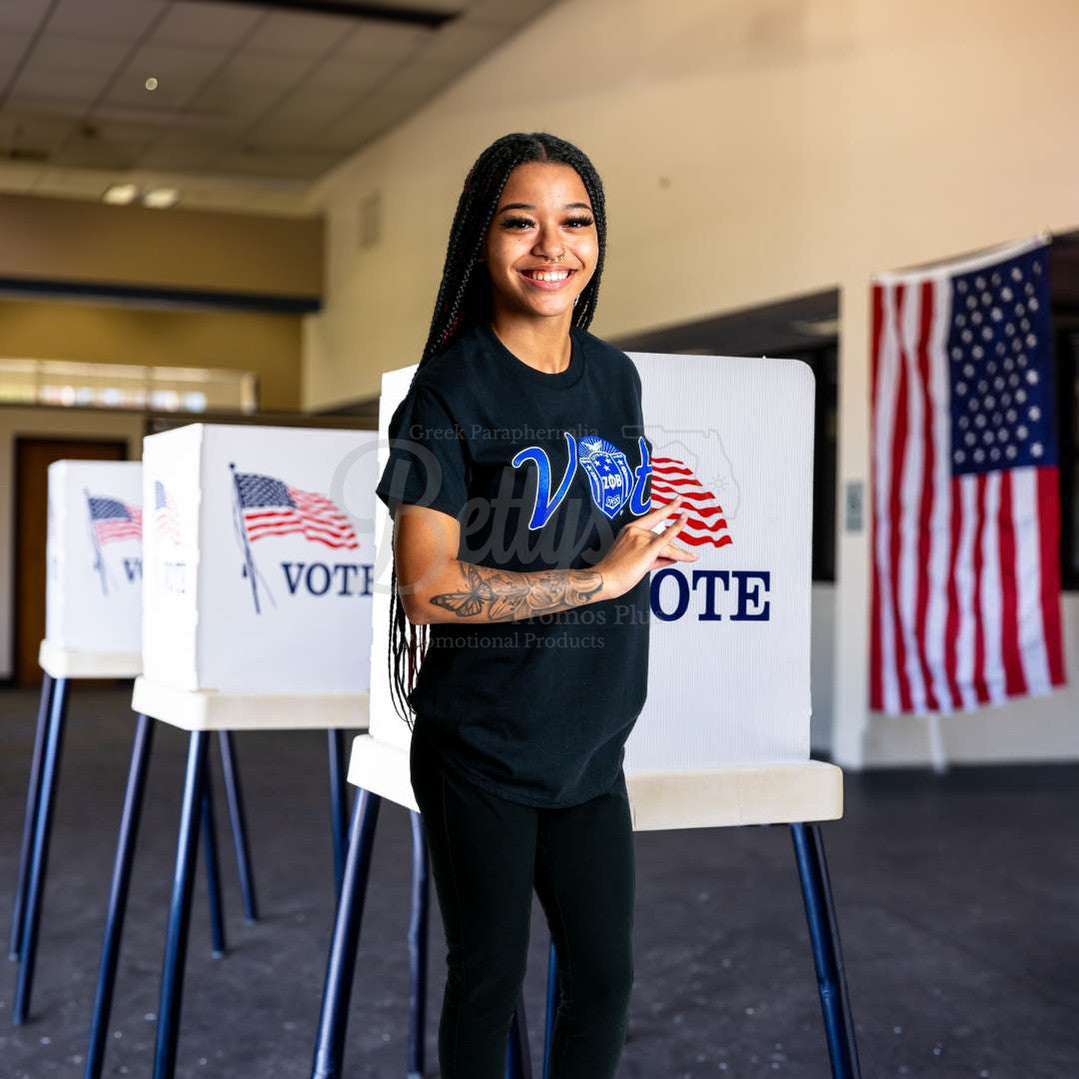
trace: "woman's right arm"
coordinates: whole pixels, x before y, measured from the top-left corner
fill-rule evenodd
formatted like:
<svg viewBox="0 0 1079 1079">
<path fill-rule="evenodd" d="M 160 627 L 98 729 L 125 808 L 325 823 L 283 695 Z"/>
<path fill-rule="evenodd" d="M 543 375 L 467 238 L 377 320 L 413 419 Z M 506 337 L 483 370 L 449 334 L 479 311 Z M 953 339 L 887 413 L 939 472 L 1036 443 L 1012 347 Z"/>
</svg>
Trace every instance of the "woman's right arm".
<svg viewBox="0 0 1079 1079">
<path fill-rule="evenodd" d="M 584 569 L 552 569 L 522 572 L 478 565 L 458 559 L 459 525 L 456 519 L 441 511 L 416 505 L 400 504 L 394 517 L 394 540 L 399 596 L 407 617 L 415 624 L 439 622 L 498 622 L 519 620 L 618 597 L 628 591 L 654 566 L 696 560 L 696 554 L 671 543 L 689 515 L 684 511 L 669 529 L 655 534 L 650 529 L 673 515 L 678 499 L 657 508 L 621 529 L 611 550 L 595 567 Z"/>
</svg>

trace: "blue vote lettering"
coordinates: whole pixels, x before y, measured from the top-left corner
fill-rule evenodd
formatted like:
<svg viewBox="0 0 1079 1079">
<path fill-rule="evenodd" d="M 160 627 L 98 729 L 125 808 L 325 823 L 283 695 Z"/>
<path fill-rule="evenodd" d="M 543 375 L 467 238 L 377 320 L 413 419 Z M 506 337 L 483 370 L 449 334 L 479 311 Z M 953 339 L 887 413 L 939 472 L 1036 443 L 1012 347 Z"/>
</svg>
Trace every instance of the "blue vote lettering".
<svg viewBox="0 0 1079 1079">
<path fill-rule="evenodd" d="M 771 604 L 760 592 L 768 593 L 770 586 L 770 571 L 722 570 L 692 570 L 692 584 L 682 572 L 670 566 L 652 574 L 650 593 L 651 612 L 662 621 L 673 621 L 684 617 L 689 609 L 692 592 L 701 598 L 701 609 L 697 616 L 697 621 L 718 621 L 724 619 L 718 608 L 717 584 L 721 585 L 724 595 L 734 593 L 734 611 L 726 616 L 728 621 L 769 621 Z M 666 581 L 674 588 L 673 604 L 669 603 L 670 589 L 666 589 L 668 603 L 661 602 L 661 592 Z"/>
<path fill-rule="evenodd" d="M 320 562 L 306 563 L 281 562 L 281 566 L 289 592 L 294 596 L 299 590 L 314 596 L 334 595 L 339 596 L 370 596 L 373 577 L 373 564 L 341 563 L 328 564 Z"/>
<path fill-rule="evenodd" d="M 634 469 L 635 482 L 629 505 L 631 515 L 640 516 L 649 510 L 651 498 L 646 501 L 644 495 L 648 479 L 653 470 L 646 440 L 643 436 L 638 436 L 638 448 L 642 463 Z"/>
<path fill-rule="evenodd" d="M 520 467 L 528 461 L 534 461 L 537 467 L 537 487 L 531 516 L 528 527 L 532 530 L 542 527 L 556 511 L 566 496 L 577 464 L 577 445 L 572 433 L 564 432 L 569 456 L 567 467 L 553 499 L 550 494 L 552 469 L 548 454 L 540 446 L 532 446 L 518 452 L 510 461 L 514 468 Z"/>
<path fill-rule="evenodd" d="M 528 528 L 534 530 L 543 527 L 550 519 L 565 499 L 578 463 L 578 444 L 571 432 L 563 432 L 568 452 L 568 463 L 558 487 L 552 497 L 552 465 L 546 452 L 542 447 L 532 446 L 518 452 L 510 461 L 514 468 L 519 468 L 529 461 L 535 462 L 537 470 L 537 480 L 536 491 Z M 639 436 L 637 444 L 642 463 L 633 469 L 634 484 L 629 503 L 630 512 L 635 516 L 640 516 L 650 509 L 650 499 L 646 501 L 645 494 L 648 478 L 653 473 L 647 443 L 643 436 Z M 601 486 L 609 489 L 617 486 L 620 480 L 613 476 L 599 477 Z"/>
</svg>

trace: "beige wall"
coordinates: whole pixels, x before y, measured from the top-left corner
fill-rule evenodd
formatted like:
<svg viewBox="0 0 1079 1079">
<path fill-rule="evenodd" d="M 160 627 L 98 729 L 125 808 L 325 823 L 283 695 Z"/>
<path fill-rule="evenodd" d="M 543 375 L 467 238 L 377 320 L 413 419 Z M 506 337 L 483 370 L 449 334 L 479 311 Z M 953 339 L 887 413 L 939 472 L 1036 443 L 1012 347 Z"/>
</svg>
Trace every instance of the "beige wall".
<svg viewBox="0 0 1079 1079">
<path fill-rule="evenodd" d="M 317 298 L 321 289 L 323 223 L 318 217 L 296 218 L 183 209 L 156 210 L 138 206 L 116 206 L 84 200 L 0 194 L 0 277 L 147 286 Z"/>
<path fill-rule="evenodd" d="M 0 300 L 0 357 L 71 360 L 128 364 L 224 368 L 254 371 L 258 376 L 260 408 L 275 410 L 291 410 L 299 408 L 302 352 L 302 322 L 297 316 L 251 312 L 137 308 L 115 305 L 93 305 L 68 301 Z"/>
<path fill-rule="evenodd" d="M 315 195 L 327 216 L 325 310 L 305 320 L 304 400 L 307 406 L 378 394 L 379 371 L 415 362 L 426 338 L 450 223 L 464 174 L 482 146 L 507 131 L 545 129 L 579 143 L 604 176 L 609 212 L 609 250 L 595 332 L 609 337 L 834 286 L 841 290 L 842 322 L 839 483 L 868 477 L 867 289 L 870 273 L 949 256 L 1048 229 L 1059 231 L 1079 226 L 1079 139 L 1074 122 L 1075 41 L 1079 39 L 1079 6 L 1070 0 L 944 4 L 927 0 L 574 0 L 555 7 L 411 119 L 339 169 Z M 882 721 L 866 711 L 867 541 L 865 533 L 840 537 L 835 598 L 832 751 L 845 764 L 927 760 L 924 729 L 918 720 Z M 1009 754 L 1028 758 L 1079 757 L 1078 689 L 1044 700 L 967 717 L 946 725 L 946 742 L 957 760 L 991 759 L 1007 742 Z M 382 191 L 384 232 L 378 247 L 356 251 L 356 206 L 373 190 Z M 1079 684 L 1078 658 L 1070 663 L 1070 678 Z M 1079 629 L 1079 606 L 1066 619 Z"/>
<path fill-rule="evenodd" d="M 127 440 L 129 460 L 140 460 L 145 418 L 142 413 L 30 408 L 0 407 L 0 475 L 3 479 L 0 500 L 0 679 L 12 676 L 14 613 L 14 543 L 13 528 L 15 513 L 15 441 L 17 437 L 105 439 Z"/>
</svg>

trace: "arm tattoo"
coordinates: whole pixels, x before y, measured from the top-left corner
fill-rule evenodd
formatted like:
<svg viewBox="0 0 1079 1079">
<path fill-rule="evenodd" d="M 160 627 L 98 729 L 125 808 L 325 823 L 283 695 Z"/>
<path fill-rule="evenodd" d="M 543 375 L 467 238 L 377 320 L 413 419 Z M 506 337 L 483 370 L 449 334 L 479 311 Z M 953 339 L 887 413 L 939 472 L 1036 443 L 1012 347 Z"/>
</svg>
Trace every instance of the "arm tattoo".
<svg viewBox="0 0 1079 1079">
<path fill-rule="evenodd" d="M 587 603 L 603 586 L 602 574 L 591 570 L 555 569 L 522 573 L 482 566 L 461 561 L 461 566 L 467 585 L 466 591 L 439 594 L 431 597 L 431 603 L 450 611 L 463 618 L 487 613 L 490 621 L 511 621 L 564 610 Z"/>
</svg>

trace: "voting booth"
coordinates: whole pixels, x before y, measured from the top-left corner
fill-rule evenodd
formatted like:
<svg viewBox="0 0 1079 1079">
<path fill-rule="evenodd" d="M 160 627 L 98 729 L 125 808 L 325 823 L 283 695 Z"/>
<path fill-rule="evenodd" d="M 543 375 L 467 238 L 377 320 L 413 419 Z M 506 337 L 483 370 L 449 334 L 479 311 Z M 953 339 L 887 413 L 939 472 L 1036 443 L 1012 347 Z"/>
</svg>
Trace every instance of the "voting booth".
<svg viewBox="0 0 1079 1079">
<path fill-rule="evenodd" d="M 143 634 L 144 676 L 136 684 L 134 706 L 138 711 L 168 711 L 172 721 L 188 728 L 346 727 L 366 724 L 372 601 L 373 543 L 369 522 L 376 475 L 375 432 L 258 426 L 192 424 L 144 439 L 143 496 L 147 507 L 146 568 Z"/>
<path fill-rule="evenodd" d="M 9 955 L 19 963 L 13 1018 L 19 1024 L 28 1016 L 59 763 L 71 681 L 95 678 L 134 678 L 141 669 L 140 639 L 142 562 L 141 465 L 137 462 L 80 460 L 58 460 L 48 466 L 46 564 L 46 632 L 38 651 L 43 677 L 25 809 L 20 860 L 14 899 Z"/>
<path fill-rule="evenodd" d="M 636 830 L 788 821 L 810 808 L 818 821 L 842 816 L 842 776 L 838 767 L 810 760 L 810 678 L 813 416 L 813 375 L 801 361 L 633 354 L 642 379 L 646 434 L 652 445 L 652 507 L 685 495 L 692 513 L 677 542 L 696 551 L 699 560 L 652 572 L 648 699 L 626 745 L 625 769 Z M 351 782 L 416 810 L 407 764 L 410 730 L 393 708 L 384 662 L 372 667 L 369 735 L 354 745 L 349 777 Z M 388 645 L 391 518 L 380 499 L 373 509 L 378 542 L 372 656 L 385 656 Z M 383 376 L 379 465 L 388 459 L 388 418 L 406 393 L 415 369 L 415 365 Z M 757 783 L 762 763 L 769 767 L 769 777 Z"/>
<path fill-rule="evenodd" d="M 87 1059 L 87 1077 L 101 1075 L 133 845 L 154 719 L 189 731 L 190 737 L 156 1033 L 155 1075 L 174 1074 L 194 866 L 201 828 L 208 852 L 213 842 L 207 756 L 210 732 L 217 732 L 225 765 L 232 761 L 231 737 L 235 730 L 318 729 L 328 732 L 330 808 L 336 887 L 341 888 L 348 823 L 344 729 L 367 729 L 374 541 L 370 521 L 376 480 L 375 432 L 340 429 L 195 423 L 146 437 L 143 444 L 144 576 L 142 615 L 143 674 L 135 680 L 131 706 L 139 714 L 126 799 L 135 807 L 122 821 Z M 247 857 L 237 853 L 248 920 L 256 915 Z M 228 794 L 238 846 L 245 832 L 238 786 Z"/>
<path fill-rule="evenodd" d="M 676 542 L 697 552 L 698 560 L 652 571 L 648 699 L 627 743 L 624 767 L 635 830 L 789 823 L 807 909 L 833 1074 L 857 1076 L 858 1064 L 822 842 L 816 823 L 842 816 L 842 772 L 829 763 L 810 760 L 811 539 L 814 388 L 811 368 L 796 360 L 645 354 L 631 354 L 642 379 L 644 433 L 652 444 L 652 507 L 685 495 L 691 514 Z M 363 820 L 383 796 L 418 813 L 409 777 L 409 729 L 392 706 L 385 662 L 372 666 L 370 726 L 353 744 L 348 779 L 361 789 L 348 860 L 364 882 L 373 826 Z M 339 1074 L 350 986 L 343 954 L 358 936 L 357 914 L 344 893 L 331 951 L 315 1056 L 329 1062 L 313 1076 Z M 389 635 L 388 591 L 392 521 L 380 500 L 373 516 L 378 541 L 372 655 L 385 657 Z M 388 421 L 412 381 L 416 365 L 384 374 L 380 407 L 380 472 L 388 457 Z M 555 958 L 552 947 L 549 1009 L 554 1006 Z"/>
<path fill-rule="evenodd" d="M 46 633 L 39 655 L 42 667 L 55 677 L 134 677 L 141 669 L 142 508 L 141 466 L 139 462 L 62 460 L 48 466 L 48 518 L 46 564 Z"/>
</svg>

